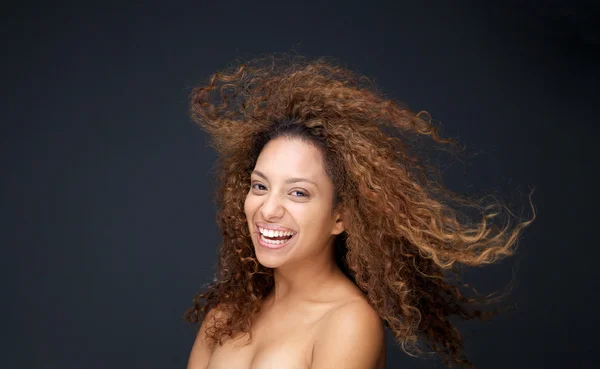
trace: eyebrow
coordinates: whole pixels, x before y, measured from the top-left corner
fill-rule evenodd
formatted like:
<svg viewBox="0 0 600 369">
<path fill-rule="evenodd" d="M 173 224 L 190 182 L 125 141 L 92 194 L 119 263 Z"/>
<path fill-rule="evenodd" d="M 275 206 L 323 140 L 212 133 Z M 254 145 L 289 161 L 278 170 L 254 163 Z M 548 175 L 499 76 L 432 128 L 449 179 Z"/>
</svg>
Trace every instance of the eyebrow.
<svg viewBox="0 0 600 369">
<path fill-rule="evenodd" d="M 295 177 L 290 177 L 292 178 L 287 178 L 284 183 L 289 184 L 301 182 L 305 182 L 310 183 L 317 187 L 319 186 L 313 181 L 305 178 Z M 256 170 L 254 170 L 251 174 L 255 174 L 261 177 L 266 180 L 268 180 L 267 176 L 261 172 Z"/>
</svg>

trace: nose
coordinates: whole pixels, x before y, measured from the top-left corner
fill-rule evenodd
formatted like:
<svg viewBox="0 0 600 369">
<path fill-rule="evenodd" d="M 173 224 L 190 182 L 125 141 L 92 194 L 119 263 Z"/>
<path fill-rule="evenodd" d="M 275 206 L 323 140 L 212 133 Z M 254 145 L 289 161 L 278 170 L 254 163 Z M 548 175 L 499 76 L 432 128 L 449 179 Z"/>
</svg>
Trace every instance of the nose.
<svg viewBox="0 0 600 369">
<path fill-rule="evenodd" d="M 284 214 L 285 210 L 280 202 L 280 198 L 276 195 L 270 195 L 263 197 L 266 199 L 262 205 L 261 210 L 261 214 L 264 220 L 272 220 L 281 218 Z"/>
</svg>

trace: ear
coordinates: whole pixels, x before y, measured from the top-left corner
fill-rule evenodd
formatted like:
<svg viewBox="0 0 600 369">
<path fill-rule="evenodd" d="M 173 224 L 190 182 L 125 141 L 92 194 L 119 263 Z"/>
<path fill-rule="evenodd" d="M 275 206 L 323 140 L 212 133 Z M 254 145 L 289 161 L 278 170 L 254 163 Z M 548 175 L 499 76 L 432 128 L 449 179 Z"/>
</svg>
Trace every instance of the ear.
<svg viewBox="0 0 600 369">
<path fill-rule="evenodd" d="M 331 234 L 334 235 L 338 235 L 344 231 L 345 230 L 344 221 L 345 217 L 343 212 L 341 211 L 336 211 L 334 215 L 335 219 L 335 222 L 332 228 Z"/>
</svg>

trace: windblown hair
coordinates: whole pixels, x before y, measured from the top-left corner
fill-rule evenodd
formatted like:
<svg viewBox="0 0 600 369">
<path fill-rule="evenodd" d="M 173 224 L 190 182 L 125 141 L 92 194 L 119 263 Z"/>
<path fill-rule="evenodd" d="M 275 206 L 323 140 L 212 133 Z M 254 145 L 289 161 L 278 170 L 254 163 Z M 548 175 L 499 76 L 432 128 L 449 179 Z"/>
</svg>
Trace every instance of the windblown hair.
<svg viewBox="0 0 600 369">
<path fill-rule="evenodd" d="M 427 112 L 415 113 L 377 91 L 369 80 L 325 59 L 273 58 L 239 65 L 213 75 L 207 85 L 192 90 L 190 108 L 192 119 L 210 135 L 212 144 L 218 153 L 218 222 L 222 235 L 217 276 L 204 292 L 197 295 L 193 306 L 185 314 L 186 320 L 193 323 L 201 322 L 208 312 L 217 306 L 226 310 L 227 320 L 206 329 L 214 344 L 221 344 L 226 337 L 242 332 L 250 333 L 252 315 L 260 310 L 261 301 L 274 286 L 273 270 L 262 266 L 256 258 L 244 211 L 244 201 L 250 185 L 250 176 L 262 148 L 269 140 L 282 135 L 295 136 L 315 144 L 323 153 L 326 169 L 334 184 L 335 206 L 343 207 L 345 231 L 336 239 L 336 261 L 349 278 L 362 290 L 372 306 L 406 352 L 412 355 L 423 353 L 423 345 L 433 349 L 448 366 L 472 366 L 464 353 L 461 335 L 449 318 L 456 316 L 463 319 L 482 318 L 493 315 L 495 311 L 483 311 L 483 304 L 492 300 L 492 295 L 482 296 L 473 289 L 471 298 L 458 287 L 470 287 L 459 280 L 459 266 L 478 266 L 493 263 L 513 254 L 522 230 L 535 219 L 519 220 L 498 200 L 490 196 L 475 200 L 448 190 L 442 185 L 439 171 L 419 154 L 419 142 L 426 138 L 446 149 L 460 147 L 454 140 L 442 138 Z"/>
</svg>

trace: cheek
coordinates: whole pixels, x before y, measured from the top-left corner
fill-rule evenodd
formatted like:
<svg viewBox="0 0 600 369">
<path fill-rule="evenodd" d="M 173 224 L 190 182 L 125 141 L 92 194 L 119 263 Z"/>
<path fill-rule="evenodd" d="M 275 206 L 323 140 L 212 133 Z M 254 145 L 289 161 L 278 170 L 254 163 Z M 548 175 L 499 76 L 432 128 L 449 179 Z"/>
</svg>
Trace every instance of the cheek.
<svg viewBox="0 0 600 369">
<path fill-rule="evenodd" d="M 246 215 L 249 220 L 255 211 L 257 207 L 257 201 L 255 197 L 251 195 L 253 194 L 248 194 L 246 197 L 244 204 L 244 210 Z"/>
<path fill-rule="evenodd" d="M 332 220 L 330 216 L 331 208 L 322 207 L 310 209 L 310 211 L 304 214 L 305 223 L 305 227 L 314 231 L 314 233 L 319 235 L 319 237 L 322 235 L 328 235 L 332 224 Z"/>
<path fill-rule="evenodd" d="M 244 213 L 245 211 L 246 215 L 248 215 L 249 205 L 249 198 L 250 197 L 246 196 L 244 204 Z"/>
<path fill-rule="evenodd" d="M 325 226 L 326 221 L 327 221 L 324 215 L 323 209 L 313 206 L 306 204 L 298 204 L 301 206 L 289 206 L 288 211 L 300 228 L 305 230 L 306 233 L 315 234 L 319 234 Z"/>
</svg>

